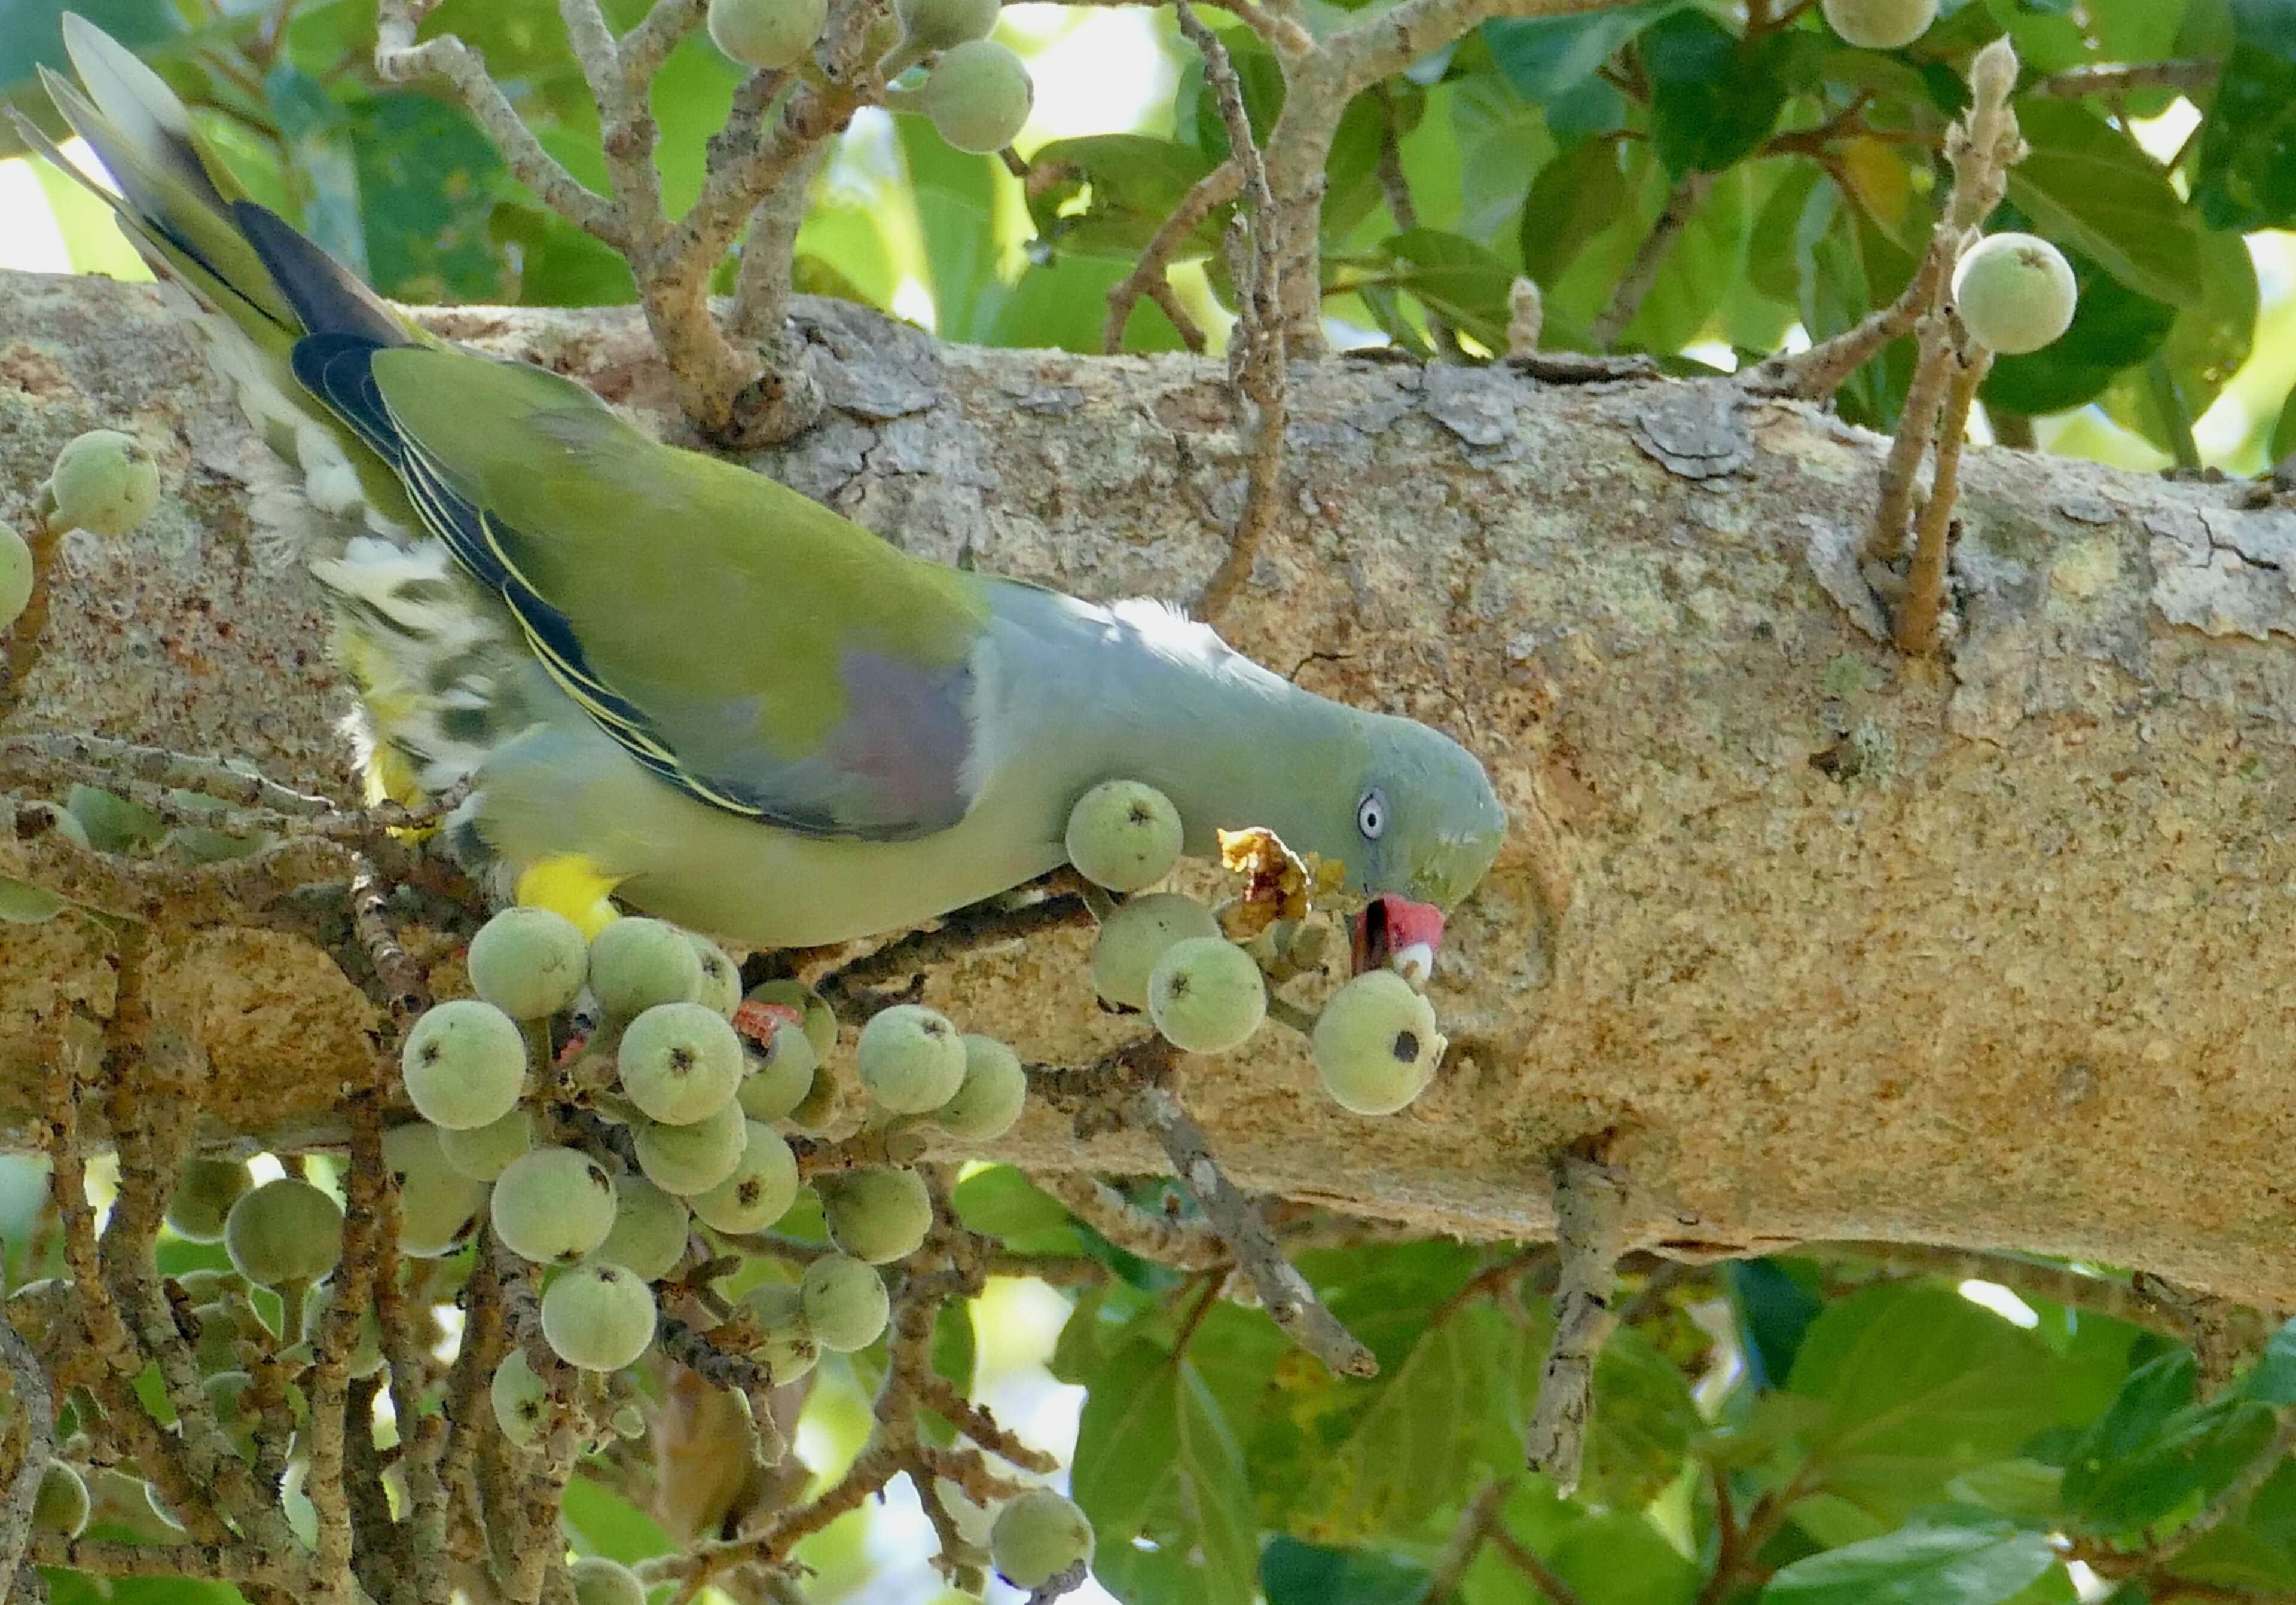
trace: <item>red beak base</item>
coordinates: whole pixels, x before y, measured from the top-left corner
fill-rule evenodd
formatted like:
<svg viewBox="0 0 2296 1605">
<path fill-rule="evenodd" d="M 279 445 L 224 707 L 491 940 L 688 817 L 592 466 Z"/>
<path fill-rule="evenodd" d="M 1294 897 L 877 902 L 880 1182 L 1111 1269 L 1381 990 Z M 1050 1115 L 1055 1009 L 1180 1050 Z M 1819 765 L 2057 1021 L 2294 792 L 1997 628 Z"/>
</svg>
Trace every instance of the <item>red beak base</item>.
<svg viewBox="0 0 2296 1605">
<path fill-rule="evenodd" d="M 1418 986 L 1430 978 L 1444 930 L 1444 913 L 1433 905 L 1413 902 L 1390 894 L 1374 897 L 1352 924 L 1352 972 L 1358 975 L 1379 967 L 1391 968 Z"/>
</svg>

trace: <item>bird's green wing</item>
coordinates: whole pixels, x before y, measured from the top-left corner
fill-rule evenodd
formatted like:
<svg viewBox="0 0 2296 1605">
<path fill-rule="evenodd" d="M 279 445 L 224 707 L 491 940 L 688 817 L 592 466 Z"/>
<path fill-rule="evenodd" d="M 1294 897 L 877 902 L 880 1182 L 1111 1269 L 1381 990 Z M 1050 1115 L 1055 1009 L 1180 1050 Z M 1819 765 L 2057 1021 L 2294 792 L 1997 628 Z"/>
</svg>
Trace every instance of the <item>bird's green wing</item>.
<svg viewBox="0 0 2296 1605">
<path fill-rule="evenodd" d="M 974 655 L 987 607 L 963 574 L 905 555 L 859 527 L 759 474 L 648 439 L 578 385 L 540 369 L 449 350 L 403 348 L 364 352 L 389 423 L 406 449 L 404 472 L 419 508 L 473 572 L 501 588 L 554 676 L 635 756 L 708 802 L 809 832 L 891 839 L 925 834 L 955 823 L 971 803 L 966 762 L 974 749 Z"/>
</svg>

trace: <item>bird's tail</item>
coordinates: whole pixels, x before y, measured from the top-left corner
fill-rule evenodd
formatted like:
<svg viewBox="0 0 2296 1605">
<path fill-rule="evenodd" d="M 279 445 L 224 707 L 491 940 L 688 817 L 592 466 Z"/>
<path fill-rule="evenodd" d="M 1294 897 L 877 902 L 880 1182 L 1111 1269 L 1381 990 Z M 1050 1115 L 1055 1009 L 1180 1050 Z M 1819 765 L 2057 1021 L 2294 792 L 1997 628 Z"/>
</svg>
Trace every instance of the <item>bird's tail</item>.
<svg viewBox="0 0 2296 1605">
<path fill-rule="evenodd" d="M 118 188 L 108 191 L 81 174 L 37 127 L 13 114 L 27 144 L 102 198 L 156 274 L 187 290 L 203 310 L 209 354 L 266 443 L 301 475 L 303 497 L 257 498 L 258 528 L 304 561 L 334 602 L 333 658 L 351 680 L 363 705 L 357 728 L 372 794 L 411 802 L 470 775 L 488 749 L 527 720 L 515 633 L 498 603 L 456 570 L 444 546 L 427 539 L 398 476 L 357 420 L 323 404 L 296 376 L 295 356 L 430 341 L 356 277 L 275 213 L 248 199 L 166 82 L 126 48 L 81 16 L 65 14 L 62 35 L 78 83 L 44 70 L 45 88 L 65 121 L 94 151 Z"/>
<path fill-rule="evenodd" d="M 382 528 L 408 527 L 407 505 L 396 477 L 356 433 L 310 400 L 291 373 L 289 357 L 296 340 L 311 334 L 345 334 L 382 345 L 401 345 L 420 338 L 397 314 L 325 252 L 266 209 L 251 201 L 198 131 L 186 107 L 159 75 L 94 23 L 67 12 L 61 30 L 78 84 L 44 68 L 43 84 L 62 119 L 93 149 L 118 187 L 115 194 L 80 172 L 35 124 L 12 110 L 16 129 L 29 146 L 110 205 L 123 233 L 160 277 L 184 287 L 206 312 L 215 362 L 238 386 L 242 404 L 274 449 L 302 470 L 310 500 L 323 513 Z"/>
</svg>

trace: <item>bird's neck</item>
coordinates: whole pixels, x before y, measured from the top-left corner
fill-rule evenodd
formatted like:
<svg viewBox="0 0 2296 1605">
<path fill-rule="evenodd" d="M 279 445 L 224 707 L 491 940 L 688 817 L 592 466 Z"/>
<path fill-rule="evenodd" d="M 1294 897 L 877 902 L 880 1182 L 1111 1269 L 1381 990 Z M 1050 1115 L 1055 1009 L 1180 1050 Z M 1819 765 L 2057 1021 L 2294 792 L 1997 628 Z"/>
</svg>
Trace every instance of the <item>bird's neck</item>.
<svg viewBox="0 0 2296 1605">
<path fill-rule="evenodd" d="M 1151 783 L 1171 798 L 1187 827 L 1186 851 L 1194 857 L 1215 851 L 1214 829 L 1281 823 L 1316 777 L 1300 774 L 1296 755 L 1322 749 L 1316 728 L 1342 711 L 1205 638 L 1201 626 L 1134 607 L 1114 613 L 1046 592 L 1007 600 L 1004 610 L 1024 615 L 1008 638 L 1004 691 L 1016 725 L 1051 756 L 1069 798 L 1100 779 L 1121 776 Z"/>
</svg>

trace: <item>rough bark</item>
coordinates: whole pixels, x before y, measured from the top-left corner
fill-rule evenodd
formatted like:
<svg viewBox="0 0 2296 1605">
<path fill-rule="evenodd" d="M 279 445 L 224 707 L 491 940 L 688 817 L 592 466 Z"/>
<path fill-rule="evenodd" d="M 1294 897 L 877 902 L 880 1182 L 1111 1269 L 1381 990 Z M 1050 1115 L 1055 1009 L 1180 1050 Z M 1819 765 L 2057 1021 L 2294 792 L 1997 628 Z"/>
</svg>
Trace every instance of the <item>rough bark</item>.
<svg viewBox="0 0 2296 1605">
<path fill-rule="evenodd" d="M 1365 1121 L 1330 1105 L 1293 1044 L 1272 1030 L 1249 1058 L 1193 1063 L 1185 1093 L 1240 1183 L 1448 1231 L 1489 1235 L 1551 1232 L 1547 1155 L 1604 1129 L 1628 1183 L 1628 1242 L 1723 1249 L 1847 1237 L 2038 1249 L 2149 1269 L 2242 1299 L 2296 1305 L 2296 1199 L 2282 1173 L 2296 1119 L 2288 1046 L 2296 1006 L 2295 513 L 2229 485 L 2170 482 L 2013 451 L 1972 449 L 1954 573 L 1964 625 L 1949 669 L 1901 660 L 1852 558 L 1875 495 L 1880 442 L 1801 405 L 1739 404 L 1727 385 L 1544 385 L 1518 372 L 1332 359 L 1294 368 L 1290 501 L 1226 624 L 1238 645 L 1322 692 L 1438 723 L 1484 754 L 1513 812 L 1511 843 L 1488 883 L 1455 921 L 1435 996 L 1460 1046 L 1439 1086 L 1403 1118 Z M 350 794 L 321 615 L 270 537 L 283 481 L 201 363 L 196 336 L 147 288 L 0 274 L 0 517 L 21 516 L 55 447 L 94 424 L 134 429 L 161 454 L 169 500 L 130 542 L 70 541 L 49 648 L 4 728 L 82 730 L 253 758 L 283 781 Z M 1217 364 L 952 348 L 849 307 L 800 306 L 832 409 L 817 429 L 755 463 L 913 549 L 1105 596 L 1188 594 L 1217 564 L 1243 479 Z M 155 1003 L 190 1021 L 215 1066 L 206 1104 L 219 1123 L 266 1131 L 323 1125 L 371 1020 L 366 1000 L 307 938 L 221 930 L 190 941 L 156 986 Z M 1074 933 L 970 957 L 931 981 L 928 996 L 1044 1061 L 1086 1062 L 1128 1029 L 1094 1008 Z M 431 315 L 439 330 L 572 371 L 659 426 L 675 408 L 632 313 L 469 310 Z M 61 994 L 101 1014 L 111 993 L 107 929 L 74 916 L 0 930 L 0 1099 L 25 1107 L 32 1012 Z M 998 1151 L 1030 1166 L 1152 1170 L 1160 1157 L 1137 1132 L 1092 1136 L 1040 1109 Z"/>
</svg>

